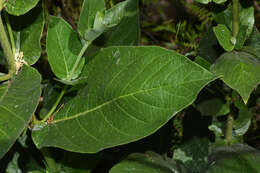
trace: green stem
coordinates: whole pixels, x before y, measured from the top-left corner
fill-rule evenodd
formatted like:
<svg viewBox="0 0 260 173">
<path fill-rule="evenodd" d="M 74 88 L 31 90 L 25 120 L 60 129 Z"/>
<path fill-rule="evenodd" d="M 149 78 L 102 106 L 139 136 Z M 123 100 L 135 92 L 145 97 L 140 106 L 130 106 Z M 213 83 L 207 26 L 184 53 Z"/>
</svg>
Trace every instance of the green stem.
<svg viewBox="0 0 260 173">
<path fill-rule="evenodd" d="M 233 0 L 233 12 L 232 27 L 233 37 L 236 38 L 239 31 L 239 0 Z"/>
<path fill-rule="evenodd" d="M 53 158 L 51 154 L 51 153 L 48 148 L 44 148 L 42 149 L 41 150 L 42 154 L 46 162 L 47 170 L 52 173 L 54 173 L 58 171 L 58 168 L 56 166 L 56 162 Z"/>
<path fill-rule="evenodd" d="M 91 41 L 87 41 L 84 45 L 77 57 L 76 61 L 71 71 L 71 73 L 72 75 L 78 66 L 80 61 L 86 50 L 91 43 Z M 71 80 L 71 75 L 70 78 L 69 80 Z"/>
<path fill-rule="evenodd" d="M 9 18 L 7 13 L 5 12 L 4 11 L 4 16 L 7 27 L 10 40 L 11 44 L 12 52 L 14 56 L 15 54 L 15 44 L 12 30 Z"/>
<path fill-rule="evenodd" d="M 42 121 L 41 119 L 41 122 L 45 122 L 48 118 L 52 116 L 57 107 L 65 93 L 68 86 L 69 85 L 66 85 L 61 92 L 58 98 L 55 103 L 51 109 L 48 113 Z"/>
<path fill-rule="evenodd" d="M 1 12 L 0 13 L 0 40 L 3 51 L 7 60 L 9 66 L 9 70 L 8 74 L 0 77 L 0 81 L 2 81 L 10 79 L 15 72 L 16 68 L 15 67 L 15 61 L 14 56 L 11 49 L 8 39 L 8 38 L 6 34 L 4 26 L 2 21 Z M 1 1 L 0 3 L 1 5 Z"/>
<path fill-rule="evenodd" d="M 232 139 L 233 127 L 234 122 L 234 118 L 233 114 L 230 113 L 228 116 L 226 130 L 226 134 L 225 138 L 228 145 L 231 144 Z"/>
</svg>

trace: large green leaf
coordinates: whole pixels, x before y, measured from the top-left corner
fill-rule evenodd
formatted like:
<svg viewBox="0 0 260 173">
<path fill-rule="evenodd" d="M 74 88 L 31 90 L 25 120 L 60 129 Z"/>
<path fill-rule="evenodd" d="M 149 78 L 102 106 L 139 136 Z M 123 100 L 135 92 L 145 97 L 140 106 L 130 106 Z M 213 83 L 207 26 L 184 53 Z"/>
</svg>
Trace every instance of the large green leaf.
<svg viewBox="0 0 260 173">
<path fill-rule="evenodd" d="M 84 0 L 80 16 L 78 24 L 78 31 L 82 37 L 83 36 L 84 36 L 88 29 L 89 29 L 93 28 L 95 17 L 97 12 L 105 9 L 105 1 L 103 0 Z"/>
<path fill-rule="evenodd" d="M 10 16 L 10 19 L 13 31 L 15 42 L 16 49 L 16 53 L 22 52 L 23 54 L 23 58 L 27 63 L 31 65 L 35 63 L 39 58 L 41 54 L 41 42 L 40 44 L 41 36 L 43 31 L 44 23 L 44 15 L 42 9 L 43 8 L 37 6 L 37 7 L 33 9 L 28 13 L 24 15 L 18 17 L 16 16 Z"/>
<path fill-rule="evenodd" d="M 185 170 L 179 166 L 172 160 L 171 159 L 166 157 L 162 157 L 161 155 L 151 152 L 146 152 L 145 154 L 137 153 L 130 154 L 127 158 L 113 167 L 109 172 L 110 173 L 186 173 L 186 170 Z"/>
<path fill-rule="evenodd" d="M 8 13 L 14 15 L 18 16 L 21 15 L 25 14 L 27 12 L 37 5 L 37 3 L 40 1 L 38 0 L 8 0 L 6 3 L 5 8 Z"/>
<path fill-rule="evenodd" d="M 207 172 L 208 173 L 255 173 L 259 173 L 260 167 L 260 152 L 257 150 L 249 146 L 241 144 L 237 144 L 235 145 L 217 148 L 216 150 L 211 157 L 211 161 L 209 164 L 209 168 Z"/>
<path fill-rule="evenodd" d="M 78 59 L 78 55 L 82 47 L 81 43 L 76 32 L 74 32 L 72 28 L 62 19 L 57 17 L 51 16 L 49 22 L 47 37 L 47 53 L 49 62 L 52 70 L 57 77 L 63 80 L 67 80 L 69 81 L 78 77 L 81 72 L 82 68 L 83 68 L 85 59 L 84 58 Z M 77 62 L 77 68 L 74 68 L 74 66 Z"/>
<path fill-rule="evenodd" d="M 23 66 L 20 73 L 12 79 L 5 94 L 0 98 L 0 120 L 1 118 L 0 125 L 0 158 L 6 153 L 27 125 L 36 108 L 37 107 L 41 91 L 40 88 L 40 83 L 41 79 L 40 75 L 34 68 Z"/>
<path fill-rule="evenodd" d="M 212 67 L 212 71 L 218 75 L 223 75 L 222 80 L 229 86 L 238 92 L 242 97 L 245 103 L 247 102 L 252 91 L 259 83 L 260 81 L 260 64 L 259 60 L 254 57 L 254 56 L 244 52 L 229 52 L 231 53 L 226 53 L 221 56 Z"/>
<path fill-rule="evenodd" d="M 215 79 L 213 74 L 176 52 L 157 47 L 111 47 L 103 49 L 86 65 L 88 72 L 86 76 L 88 85 L 77 93 L 79 94 L 64 106 L 56 115 L 53 122 L 42 129 L 33 132 L 33 137 L 35 144 L 39 147 L 50 146 L 54 146 L 66 149 L 71 151 L 92 153 L 110 147 L 131 142 L 145 137 L 156 131 L 178 112 L 192 103 L 195 99 L 198 93 L 206 84 Z"/>
</svg>

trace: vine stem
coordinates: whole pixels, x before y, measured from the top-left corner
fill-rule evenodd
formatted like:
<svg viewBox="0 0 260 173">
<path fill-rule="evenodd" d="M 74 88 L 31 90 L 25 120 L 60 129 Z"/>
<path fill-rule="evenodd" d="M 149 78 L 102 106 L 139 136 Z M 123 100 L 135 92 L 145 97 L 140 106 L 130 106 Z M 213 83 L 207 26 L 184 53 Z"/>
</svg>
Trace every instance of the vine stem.
<svg viewBox="0 0 260 173">
<path fill-rule="evenodd" d="M 233 37 L 236 38 L 238 34 L 239 30 L 239 0 L 233 0 L 233 14 L 232 23 L 232 27 Z"/>
<path fill-rule="evenodd" d="M 51 117 L 56 109 L 58 105 L 63 97 L 67 89 L 68 85 L 66 85 L 62 90 L 58 98 L 55 103 L 51 109 L 45 117 L 45 118 L 40 121 L 43 122 L 47 121 L 47 119 Z"/>
<path fill-rule="evenodd" d="M 15 72 L 16 68 L 14 56 L 12 52 L 12 50 L 10 46 L 6 32 L 2 21 L 2 16 L 0 11 L 0 40 L 2 48 L 8 63 L 9 67 L 9 69 L 8 74 L 0 77 L 0 81 L 2 81 L 10 79 Z M 3 3 L 3 1 L 0 1 L 0 5 L 4 4 Z M 0 8 L 2 9 L 1 5 Z"/>
<path fill-rule="evenodd" d="M 228 145 L 230 145 L 232 140 L 233 127 L 234 121 L 234 117 L 232 113 L 231 112 L 228 116 L 227 121 L 226 131 L 226 135 L 225 138 Z"/>
</svg>

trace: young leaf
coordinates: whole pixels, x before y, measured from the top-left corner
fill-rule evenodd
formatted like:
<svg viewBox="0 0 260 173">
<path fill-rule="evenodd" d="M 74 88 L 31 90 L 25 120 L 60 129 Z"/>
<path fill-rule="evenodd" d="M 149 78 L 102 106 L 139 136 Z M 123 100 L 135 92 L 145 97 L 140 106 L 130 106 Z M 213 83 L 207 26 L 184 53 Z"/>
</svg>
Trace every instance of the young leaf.
<svg viewBox="0 0 260 173">
<path fill-rule="evenodd" d="M 57 17 L 51 16 L 49 22 L 47 37 L 47 53 L 49 62 L 52 70 L 57 77 L 63 80 L 65 80 L 69 81 L 78 77 L 84 65 L 85 60 L 84 58 L 78 59 L 78 55 L 82 47 L 81 43 L 78 38 L 77 33 L 73 31 L 73 29 L 62 19 Z M 77 67 L 73 72 L 73 68 L 76 63 L 78 63 Z"/>
<path fill-rule="evenodd" d="M 247 4 L 239 4 L 239 32 L 236 39 L 236 46 L 235 44 L 236 49 L 241 49 L 245 41 L 250 35 L 253 29 L 254 23 L 254 8 L 251 6 Z M 221 12 L 215 14 L 215 19 L 218 24 L 222 24 L 226 26 L 231 32 L 232 28 L 232 7 L 231 3 L 228 7 L 228 8 Z M 248 2 L 244 2 L 242 3 L 246 3 Z"/>
<path fill-rule="evenodd" d="M 86 153 L 91 153 L 99 151 L 106 148 L 131 142 L 145 137 L 156 131 L 178 112 L 192 103 L 195 99 L 198 93 L 206 84 L 215 79 L 213 74 L 176 52 L 157 47 L 109 47 L 101 50 L 85 67 L 89 70 L 87 80 L 88 85 L 77 93 L 79 94 L 64 106 L 56 115 L 53 122 L 49 125 L 38 131 L 33 131 L 33 140 L 37 147 L 52 146 L 63 148 L 70 151 Z"/>
<path fill-rule="evenodd" d="M 41 91 L 40 88 L 40 84 L 41 78 L 39 73 L 35 69 L 31 67 L 23 66 L 19 74 L 12 79 L 4 95 L 1 96 L 0 101 L 0 120 L 1 118 L 0 125 L 0 159 L 7 152 L 23 130 L 27 125 L 33 114 L 38 104 L 39 99 Z"/>
<path fill-rule="evenodd" d="M 247 53 L 243 52 L 229 52 L 231 53 L 226 53 L 221 56 L 212 67 L 212 71 L 218 75 L 222 75 L 222 80 L 230 87 L 238 92 L 242 97 L 246 104 L 252 91 L 259 84 L 260 80 L 260 63 L 258 59 L 257 59 L 253 56 Z"/>
<path fill-rule="evenodd" d="M 245 134 L 249 128 L 251 123 L 251 116 L 252 118 L 251 112 L 247 109 L 241 109 L 243 110 L 239 110 L 239 114 L 237 119 L 235 120 L 234 125 L 234 135 L 237 136 L 241 136 Z"/>
<path fill-rule="evenodd" d="M 248 40 L 247 40 L 243 49 L 243 51 L 245 51 L 252 54 L 256 56 L 256 58 L 260 59 L 260 34 L 257 28 L 255 26 L 254 29 Z"/>
<path fill-rule="evenodd" d="M 130 154 L 126 159 L 119 163 L 114 166 L 109 172 L 110 173 L 186 173 L 186 172 L 183 167 L 182 169 L 184 170 L 180 170 L 180 166 L 177 166 L 177 165 L 174 161 L 169 158 L 165 157 L 165 158 L 158 154 L 151 152 L 146 152 L 145 154 L 137 153 Z"/>
<path fill-rule="evenodd" d="M 196 107 L 201 113 L 202 115 L 217 116 L 225 115 L 229 113 L 230 109 L 229 108 L 229 104 L 227 103 L 223 103 L 220 99 L 214 98 L 216 99 L 209 99 L 203 102 L 198 104 Z"/>
<path fill-rule="evenodd" d="M 38 0 L 8 0 L 6 3 L 5 8 L 8 13 L 14 15 L 18 16 L 21 15 L 25 14 L 27 12 L 37 5 L 37 3 L 40 1 Z"/>
<path fill-rule="evenodd" d="M 98 11 L 103 11 L 105 8 L 105 1 L 103 0 L 84 0 L 80 16 L 78 24 L 78 31 L 82 37 L 84 36 L 88 29 L 94 28 L 93 27 L 95 18 Z"/>
<path fill-rule="evenodd" d="M 139 32 L 140 34 L 139 25 L 139 19 L 138 4 L 138 0 L 128 0 L 128 4 L 127 2 L 125 9 L 126 8 L 124 16 L 122 17 L 120 22 L 116 26 L 109 29 L 104 34 L 103 40 L 101 44 L 101 45 L 105 47 L 109 46 L 124 45 L 138 45 L 139 41 Z M 120 37 L 117 36 L 120 35 Z"/>
<path fill-rule="evenodd" d="M 175 150 L 174 149 L 173 159 L 182 163 L 185 167 L 190 169 L 192 171 L 190 172 L 198 173 L 205 172 L 206 168 L 207 170 L 207 166 L 209 151 L 209 144 L 210 144 L 209 140 L 205 138 L 201 138 L 201 139 L 196 137 L 189 141 L 185 143 Z"/>
<path fill-rule="evenodd" d="M 10 16 L 11 26 L 12 26 L 15 42 L 16 49 L 16 53 L 22 52 L 23 54 L 23 59 L 30 65 L 34 64 L 40 58 L 41 52 L 41 42 L 40 44 L 41 36 L 43 31 L 44 23 L 44 16 L 43 11 L 41 7 L 37 6 L 37 7 L 33 9 L 28 13 L 24 15 L 18 17 L 16 16 Z"/>
<path fill-rule="evenodd" d="M 218 44 L 218 41 L 214 33 L 213 28 L 210 28 L 203 36 L 199 44 L 198 51 L 198 55 L 203 58 L 207 61 L 211 63 L 211 64 L 215 62 L 215 61 L 223 51 Z"/>
<path fill-rule="evenodd" d="M 213 28 L 213 29 L 216 36 L 220 45 L 227 51 L 232 51 L 234 49 L 235 45 L 235 44 L 231 42 L 232 36 L 231 32 L 225 25 L 221 24 L 220 24 Z"/>
<path fill-rule="evenodd" d="M 83 36 L 85 40 L 90 41 L 94 40 L 102 34 L 104 34 L 101 41 L 97 44 L 103 46 L 122 45 L 133 45 L 138 43 L 139 39 L 139 31 L 138 8 L 138 0 L 126 0 L 116 5 L 110 9 L 103 12 L 100 11 L 96 14 L 94 23 L 93 28 L 86 30 Z M 120 35 L 120 37 L 117 36 Z"/>
<path fill-rule="evenodd" d="M 215 152 L 212 154 L 211 159 L 207 173 L 238 173 L 236 172 L 243 173 L 255 173 L 259 172 L 260 168 L 260 163 L 259 165 L 260 159 L 260 152 L 257 150 L 249 146 L 242 144 L 235 144 L 237 145 L 228 146 L 217 148 Z"/>
</svg>

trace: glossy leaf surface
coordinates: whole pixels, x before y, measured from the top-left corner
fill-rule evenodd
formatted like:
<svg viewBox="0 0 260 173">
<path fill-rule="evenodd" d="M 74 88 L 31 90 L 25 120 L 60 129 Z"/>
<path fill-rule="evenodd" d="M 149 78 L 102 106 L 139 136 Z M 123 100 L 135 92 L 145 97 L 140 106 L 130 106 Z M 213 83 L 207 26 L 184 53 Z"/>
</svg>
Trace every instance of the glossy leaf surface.
<svg viewBox="0 0 260 173">
<path fill-rule="evenodd" d="M 210 164 L 209 169 L 206 173 L 238 173 L 236 172 L 243 173 L 258 173 L 260 169 L 260 163 L 259 165 L 260 159 L 260 152 L 257 150 L 249 146 L 241 144 L 237 144 L 235 145 L 218 148 L 217 149 L 212 156 L 212 160 Z"/>
<path fill-rule="evenodd" d="M 23 56 L 23 59 L 30 65 L 34 64 L 40 58 L 41 52 L 41 44 L 40 42 L 43 30 L 44 22 L 44 15 L 42 9 L 42 8 L 37 6 L 37 7 L 31 10 L 31 11 L 24 15 L 20 16 L 10 16 L 10 19 L 14 36 L 15 41 L 16 53 L 22 52 Z"/>
<path fill-rule="evenodd" d="M 169 158 L 163 157 L 158 154 L 151 152 L 147 152 L 144 154 L 138 153 L 134 153 L 130 155 L 124 160 L 116 165 L 111 169 L 109 173 L 185 173 L 185 170 L 181 171 L 174 161 Z"/>
<path fill-rule="evenodd" d="M 254 56 L 244 52 L 229 52 L 231 53 L 226 53 L 221 56 L 212 67 L 212 71 L 217 74 L 223 76 L 222 79 L 227 85 L 237 91 L 242 97 L 245 103 L 247 102 L 252 91 L 259 84 L 260 80 L 260 64 L 259 60 L 254 57 Z"/>
<path fill-rule="evenodd" d="M 0 120 L 1 118 L 0 125 L 0 158 L 6 153 L 24 129 L 28 124 L 38 104 L 39 99 L 41 91 L 40 90 L 40 82 L 41 78 L 38 72 L 34 69 L 30 67 L 24 66 L 19 73 L 19 74 L 12 79 L 4 95 L 1 96 L 0 101 Z"/>
<path fill-rule="evenodd" d="M 34 131 L 33 136 L 35 144 L 39 147 L 48 146 L 54 146 L 63 148 L 67 150 L 86 153 L 92 153 L 110 147 L 135 141 L 149 135 L 157 130 L 178 112 L 192 103 L 195 99 L 198 93 L 206 84 L 215 79 L 214 75 L 176 52 L 157 47 L 112 47 L 101 50 L 86 66 L 88 70 L 87 81 L 88 85 L 80 91 L 78 95 L 67 104 L 60 110 L 51 124 L 38 131 Z"/>
<path fill-rule="evenodd" d="M 40 1 L 38 0 L 8 0 L 6 3 L 5 8 L 8 13 L 14 15 L 18 16 L 21 15 L 25 14 L 27 12 L 37 5 L 37 3 Z"/>
<path fill-rule="evenodd" d="M 84 36 L 88 29 L 94 28 L 93 27 L 95 18 L 98 11 L 101 11 L 105 9 L 105 1 L 103 0 L 84 0 L 80 16 L 78 26 L 78 31 L 82 37 L 83 36 Z"/>
<path fill-rule="evenodd" d="M 219 25 L 213 28 L 215 34 L 217 38 L 220 45 L 227 51 L 232 51 L 236 45 L 231 42 L 232 36 L 231 32 L 225 25 L 219 24 Z"/>
<path fill-rule="evenodd" d="M 83 57 L 79 60 L 77 68 L 73 69 L 74 65 L 76 64 L 78 55 L 82 47 L 81 42 L 79 41 L 77 33 L 73 31 L 73 30 L 69 25 L 69 24 L 62 19 L 57 17 L 51 16 L 50 19 L 48 28 L 47 41 L 47 53 L 49 62 L 52 70 L 57 77 L 63 80 L 67 80 L 69 81 L 78 77 L 81 72 L 82 68 L 83 68 L 85 59 Z"/>
</svg>

